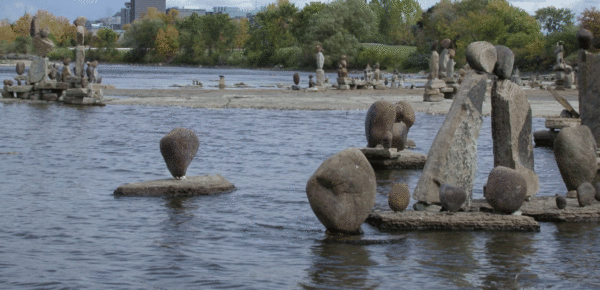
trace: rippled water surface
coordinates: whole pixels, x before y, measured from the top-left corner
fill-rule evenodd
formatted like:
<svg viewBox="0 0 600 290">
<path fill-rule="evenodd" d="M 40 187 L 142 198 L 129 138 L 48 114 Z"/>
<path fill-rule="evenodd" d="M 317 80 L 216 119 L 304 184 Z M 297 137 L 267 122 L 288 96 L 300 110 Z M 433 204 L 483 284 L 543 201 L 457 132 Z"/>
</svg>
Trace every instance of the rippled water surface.
<svg viewBox="0 0 600 290">
<path fill-rule="evenodd" d="M 581 288 L 600 287 L 600 237 L 597 223 L 571 224 L 542 223 L 540 233 L 464 232 L 418 232 L 384 233 L 364 224 L 365 237 L 383 239 L 406 238 L 397 243 L 380 245 L 354 245 L 325 243 L 325 230 L 311 211 L 305 192 L 306 181 L 326 158 L 348 147 L 364 147 L 364 111 L 320 111 L 220 110 L 141 106 L 116 106 L 78 108 L 55 104 L 41 105 L 0 103 L 0 152 L 17 152 L 0 156 L 0 287 L 34 289 L 195 289 L 218 288 L 263 289 L 377 289 L 458 288 Z M 166 198 L 113 197 L 114 188 L 126 183 L 170 177 L 159 150 L 158 141 L 174 127 L 187 127 L 196 131 L 201 143 L 198 154 L 188 170 L 188 176 L 219 173 L 236 185 L 237 190 L 227 194 L 174 199 Z M 550 149 L 535 148 L 535 163 L 541 182 L 541 196 L 566 192 Z M 493 164 L 490 119 L 486 117 L 481 133 L 475 197 L 482 198 L 482 187 Z M 412 191 L 416 185 L 420 170 L 378 171 L 377 208 L 386 208 L 387 193 L 394 182 L 407 182 Z M 444 117 L 419 114 L 409 135 L 417 144 L 415 151 L 426 153 Z M 534 130 L 543 129 L 543 120 L 534 119 Z"/>
</svg>

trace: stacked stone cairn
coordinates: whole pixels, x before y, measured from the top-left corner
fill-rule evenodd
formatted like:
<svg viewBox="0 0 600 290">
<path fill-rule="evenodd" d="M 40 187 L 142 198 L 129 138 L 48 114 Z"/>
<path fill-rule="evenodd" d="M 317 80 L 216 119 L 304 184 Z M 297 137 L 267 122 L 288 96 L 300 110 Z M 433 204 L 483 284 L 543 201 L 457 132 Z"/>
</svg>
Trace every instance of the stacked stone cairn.
<svg viewBox="0 0 600 290">
<path fill-rule="evenodd" d="M 455 54 L 455 50 L 451 48 L 451 44 L 452 44 L 450 39 L 445 39 L 440 42 L 443 48 L 442 52 L 440 56 L 440 70 L 439 74 L 440 78 L 445 81 L 446 87 L 440 88 L 440 92 L 444 94 L 444 99 L 452 99 L 458 90 L 459 86 L 456 79 L 454 77 L 454 67 L 456 63 L 454 60 Z"/>
<path fill-rule="evenodd" d="M 3 98 L 12 98 L 16 97 L 22 99 L 54 101 L 61 101 L 66 103 L 86 105 L 103 105 L 101 101 L 103 97 L 102 88 L 98 86 L 88 86 L 89 83 L 99 83 L 101 79 L 96 71 L 97 62 L 92 62 L 91 78 L 85 78 L 83 66 L 85 57 L 83 41 L 85 18 L 80 16 L 74 23 L 77 27 L 77 37 L 78 45 L 76 49 L 77 62 L 76 67 L 76 73 L 73 73 L 69 67 L 70 59 L 63 60 L 64 66 L 61 74 L 61 70 L 56 64 L 50 65 L 47 55 L 55 46 L 48 37 L 49 33 L 47 28 L 39 29 L 35 16 L 32 21 L 30 30 L 36 54 L 31 63 L 27 76 L 25 76 L 25 66 L 23 62 L 17 62 L 16 69 L 18 75 L 13 79 L 17 80 L 17 85 L 5 83 L 2 93 Z"/>
<path fill-rule="evenodd" d="M 342 55 L 341 58 L 338 71 L 338 77 L 337 79 L 338 89 L 343 90 L 349 90 L 350 88 L 350 84 L 352 83 L 352 79 L 348 77 L 348 73 L 347 66 L 348 64 L 346 55 Z"/>
<path fill-rule="evenodd" d="M 425 85 L 425 92 L 423 98 L 424 101 L 429 102 L 436 102 L 444 100 L 444 94 L 439 90 L 446 86 L 444 81 L 439 79 L 440 63 L 440 57 L 437 51 L 438 49 L 438 42 L 434 41 L 431 45 L 431 54 L 430 58 L 429 65 L 430 72 L 428 77 L 428 81 Z"/>
<path fill-rule="evenodd" d="M 299 73 L 294 73 L 293 78 L 294 85 L 291 86 L 292 90 L 300 90 L 300 86 L 299 85 L 300 81 L 300 77 Z"/>
<path fill-rule="evenodd" d="M 317 61 L 316 80 L 316 86 L 320 89 L 324 89 L 326 88 L 325 83 L 325 76 L 323 68 L 324 62 L 323 48 L 319 45 L 317 45 L 316 48 L 317 55 L 316 57 Z"/>
<path fill-rule="evenodd" d="M 324 161 L 307 182 L 306 191 L 310 206 L 318 219 L 325 226 L 329 233 L 354 234 L 362 234 L 361 226 L 371 212 L 375 202 L 376 192 L 376 178 L 375 173 L 369 162 L 362 152 L 356 148 L 349 148 L 338 153 Z"/>
<path fill-rule="evenodd" d="M 387 101 L 381 100 L 373 103 L 366 114 L 365 125 L 365 131 L 367 142 L 367 147 L 372 148 L 381 147 L 385 149 L 395 148 L 398 151 L 405 149 L 407 142 L 407 135 L 410 128 L 415 122 L 415 115 L 413 110 L 409 103 L 405 101 L 400 101 L 395 105 Z"/>
<path fill-rule="evenodd" d="M 509 81 L 514 61 L 514 55 L 510 49 L 502 46 L 494 46 L 487 42 L 473 42 L 466 48 L 466 58 L 470 68 L 464 77 L 447 116 L 432 144 L 424 169 L 412 197 L 417 200 L 414 209 L 426 210 L 429 205 L 437 204 L 450 211 L 470 209 L 477 162 L 477 142 L 482 122 L 482 107 L 487 87 L 488 74 L 493 72 L 499 79 L 493 84 L 492 103 L 492 130 L 495 166 L 506 168 L 519 179 L 523 181 L 522 195 L 511 195 L 500 186 L 490 188 L 486 198 L 497 211 L 503 213 L 514 212 L 510 206 L 508 210 L 502 208 L 508 203 L 518 204 L 517 211 L 528 194 L 534 195 L 539 187 L 537 176 L 533 170 L 533 148 L 531 140 L 531 110 L 524 93 L 516 84 Z M 493 177 L 488 183 L 496 184 Z"/>
<path fill-rule="evenodd" d="M 556 45 L 555 51 L 556 57 L 556 65 L 552 68 L 555 73 L 555 90 L 565 90 L 565 88 L 574 89 L 574 73 L 572 67 L 567 64 L 564 59 L 564 49 L 562 41 L 559 41 Z"/>
</svg>

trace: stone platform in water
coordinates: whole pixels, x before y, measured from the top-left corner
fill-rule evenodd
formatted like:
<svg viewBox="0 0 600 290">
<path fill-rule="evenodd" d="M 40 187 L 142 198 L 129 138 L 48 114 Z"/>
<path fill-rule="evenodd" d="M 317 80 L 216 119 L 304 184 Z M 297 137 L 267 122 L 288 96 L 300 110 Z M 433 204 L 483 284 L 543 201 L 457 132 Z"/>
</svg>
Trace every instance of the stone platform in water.
<svg viewBox="0 0 600 290">
<path fill-rule="evenodd" d="M 371 225 L 385 231 L 435 230 L 470 231 L 539 231 L 541 226 L 532 218 L 527 216 L 507 215 L 482 212 L 459 212 L 455 213 L 441 212 L 415 211 L 410 210 L 401 212 L 385 211 L 375 211 L 369 215 L 366 222 Z"/>
<path fill-rule="evenodd" d="M 408 150 L 397 151 L 394 149 L 372 148 L 361 148 L 360 150 L 365 154 L 371 165 L 375 170 L 380 169 L 423 169 L 427 158 L 426 155 Z"/>
<path fill-rule="evenodd" d="M 567 207 L 562 210 L 557 208 L 555 200 L 555 197 L 532 197 L 530 201 L 524 202 L 520 210 L 522 211 L 522 215 L 531 217 L 540 222 L 593 222 L 600 221 L 600 202 L 594 200 L 590 206 L 580 207 L 576 198 L 567 198 Z M 485 200 L 473 200 L 473 207 L 479 207 L 481 211 L 491 211 L 492 209 Z"/>
<path fill-rule="evenodd" d="M 119 196 L 171 196 L 176 197 L 185 196 L 208 195 L 233 191 L 236 187 L 219 174 L 215 175 L 197 176 L 187 177 L 183 180 L 172 179 L 174 178 L 126 184 L 119 187 L 114 191 L 114 195 Z"/>
</svg>

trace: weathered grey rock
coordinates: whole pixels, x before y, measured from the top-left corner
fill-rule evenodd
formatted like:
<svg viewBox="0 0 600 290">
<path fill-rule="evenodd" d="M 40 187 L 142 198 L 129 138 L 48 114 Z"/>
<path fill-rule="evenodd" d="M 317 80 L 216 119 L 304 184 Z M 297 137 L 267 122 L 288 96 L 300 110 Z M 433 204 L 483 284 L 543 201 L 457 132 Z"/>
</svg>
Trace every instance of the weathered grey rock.
<svg viewBox="0 0 600 290">
<path fill-rule="evenodd" d="M 439 74 L 438 74 L 440 79 L 444 79 L 446 77 L 447 67 L 448 62 L 450 59 L 449 54 L 449 50 L 446 48 L 444 48 L 439 56 Z"/>
<path fill-rule="evenodd" d="M 495 46 L 497 54 L 497 58 L 494 69 L 493 68 L 493 73 L 501 79 L 510 79 L 514 63 L 514 54 L 511 49 L 505 46 L 499 45 Z"/>
<path fill-rule="evenodd" d="M 408 186 L 408 184 L 404 183 L 398 183 L 393 185 L 390 191 L 388 198 L 388 204 L 391 209 L 396 212 L 399 211 L 404 211 L 408 207 L 410 200 L 410 192 Z"/>
<path fill-rule="evenodd" d="M 592 41 L 593 37 L 592 33 L 588 30 L 583 28 L 580 28 L 576 35 L 578 42 L 579 48 L 582 49 L 586 50 L 590 48 L 591 46 Z"/>
<path fill-rule="evenodd" d="M 432 51 L 431 53 L 429 65 L 430 71 L 429 78 L 430 80 L 434 79 L 438 79 L 439 73 L 439 59 L 440 59 L 439 55 L 437 51 Z"/>
<path fill-rule="evenodd" d="M 582 182 L 577 188 L 577 199 L 580 207 L 585 207 L 583 206 L 591 205 L 595 198 L 596 192 L 594 186 L 589 182 Z"/>
<path fill-rule="evenodd" d="M 199 147 L 199 140 L 195 133 L 191 130 L 183 128 L 175 128 L 160 140 L 160 150 L 162 155 L 171 174 L 176 178 L 180 178 L 185 176 L 187 168 L 195 156 Z"/>
<path fill-rule="evenodd" d="M 62 77 L 61 75 L 62 82 L 68 82 L 71 77 L 73 77 L 73 73 L 68 65 L 69 64 L 65 65 L 64 64 L 62 71 Z"/>
<path fill-rule="evenodd" d="M 84 78 L 85 76 L 85 71 L 84 67 L 85 61 L 85 48 L 80 45 L 76 47 L 76 56 L 75 73 L 77 77 L 81 77 Z"/>
<path fill-rule="evenodd" d="M 474 42 L 468 45 L 466 49 L 466 59 L 470 67 L 475 70 L 490 73 L 492 72 L 495 66 L 497 59 L 497 53 L 496 48 L 491 43 L 483 41 L 477 41 L 479 42 Z"/>
<path fill-rule="evenodd" d="M 355 148 L 349 148 L 338 153 L 324 161 L 308 181 L 306 191 L 311 208 L 323 225 L 331 232 L 337 232 L 353 234 L 360 233 L 360 228 L 362 224 L 372 210 L 375 201 L 376 191 L 376 181 L 375 172 L 362 152 Z"/>
<path fill-rule="evenodd" d="M 598 118 L 598 112 L 600 112 L 600 99 L 598 96 L 598 92 L 600 92 L 600 54 L 591 54 L 583 50 L 580 50 L 579 55 L 579 77 L 578 81 L 579 99 L 579 112 L 581 116 L 581 124 L 588 126 L 592 133 L 597 144 L 600 144 L 600 118 Z"/>
<path fill-rule="evenodd" d="M 471 198 L 477 163 L 477 142 L 482 122 L 482 106 L 487 86 L 487 76 L 471 71 L 465 78 L 453 102 L 445 120 L 438 132 L 429 151 L 426 163 L 413 195 L 414 199 L 427 204 L 439 203 L 439 184 L 450 184 L 465 189 L 468 197 L 464 207 L 469 207 Z"/>
<path fill-rule="evenodd" d="M 84 45 L 85 28 L 82 26 L 76 26 L 76 35 L 77 45 Z"/>
<path fill-rule="evenodd" d="M 295 85 L 299 85 L 300 79 L 300 77 L 299 73 L 294 73 L 293 77 L 293 81 Z"/>
<path fill-rule="evenodd" d="M 458 212 L 461 208 L 467 199 L 467 195 L 465 191 L 461 188 L 453 186 L 446 184 L 442 184 L 439 189 L 439 196 L 440 202 L 443 208 L 450 212 Z"/>
<path fill-rule="evenodd" d="M 596 174 L 597 169 L 596 156 L 596 143 L 588 127 L 582 125 L 575 127 L 567 127 L 562 129 L 558 134 L 554 142 L 554 154 L 559 170 L 568 190 L 576 190 L 581 183 L 587 182 L 591 182 Z"/>
<path fill-rule="evenodd" d="M 556 201 L 556 205 L 558 209 L 562 209 L 566 208 L 567 204 L 567 201 L 565 197 L 557 194 L 555 195 Z"/>
<path fill-rule="evenodd" d="M 20 61 L 16 63 L 16 71 L 18 75 L 23 75 L 25 71 L 25 65 L 23 61 Z"/>
<path fill-rule="evenodd" d="M 58 95 L 54 93 L 44 93 L 41 98 L 42 100 L 51 101 L 57 101 L 58 99 Z"/>
<path fill-rule="evenodd" d="M 391 148 L 395 148 L 399 151 L 403 150 L 406 148 L 407 142 L 407 136 L 409 129 L 403 122 L 399 122 L 401 123 L 394 123 L 392 129 L 392 141 Z"/>
<path fill-rule="evenodd" d="M 385 148 L 390 148 L 392 141 L 393 135 L 392 131 L 394 123 L 396 119 L 396 106 L 387 101 L 381 100 L 382 101 L 377 101 L 371 105 L 366 115 L 365 124 L 365 131 L 368 144 L 367 147 L 374 147 L 380 144 Z"/>
<path fill-rule="evenodd" d="M 47 37 L 43 37 L 40 35 L 36 35 L 32 40 L 35 50 L 38 55 L 42 57 L 47 57 L 48 53 L 52 51 L 54 47 L 54 43 L 48 38 Z"/>
<path fill-rule="evenodd" d="M 397 123 L 399 122 L 403 122 L 409 129 L 414 123 L 416 118 L 415 115 L 414 111 L 411 105 L 406 101 L 400 101 L 396 103 L 396 118 L 395 122 Z"/>
<path fill-rule="evenodd" d="M 30 65 L 28 76 L 28 83 L 31 84 L 37 83 L 43 81 L 49 81 L 48 76 L 48 58 L 43 58 L 35 55 Z"/>
<path fill-rule="evenodd" d="M 594 198 L 598 201 L 600 201 L 600 182 L 596 182 L 592 185 L 594 185 L 595 191 L 596 192 Z"/>
<path fill-rule="evenodd" d="M 494 161 L 494 166 L 504 166 L 518 171 L 525 179 L 527 183 L 527 197 L 532 196 L 536 194 L 539 189 L 539 179 L 534 170 L 534 163 L 532 133 L 532 113 L 531 108 L 525 93 L 520 87 L 509 80 L 498 80 L 493 84 L 491 100 L 492 108 L 491 112 L 492 122 L 492 130 Z"/>
<path fill-rule="evenodd" d="M 114 195 L 119 196 L 163 196 L 178 197 L 187 196 L 208 195 L 229 192 L 235 189 L 235 186 L 218 173 L 217 175 L 195 176 L 189 177 L 183 180 L 171 179 L 165 179 L 126 184 L 119 187 L 114 191 Z"/>
<path fill-rule="evenodd" d="M 519 209 L 523 203 L 527 193 L 527 183 L 520 173 L 513 169 L 502 166 L 497 166 L 489 174 L 487 183 L 484 189 L 484 196 L 486 200 L 495 211 L 500 213 L 511 214 Z"/>
</svg>

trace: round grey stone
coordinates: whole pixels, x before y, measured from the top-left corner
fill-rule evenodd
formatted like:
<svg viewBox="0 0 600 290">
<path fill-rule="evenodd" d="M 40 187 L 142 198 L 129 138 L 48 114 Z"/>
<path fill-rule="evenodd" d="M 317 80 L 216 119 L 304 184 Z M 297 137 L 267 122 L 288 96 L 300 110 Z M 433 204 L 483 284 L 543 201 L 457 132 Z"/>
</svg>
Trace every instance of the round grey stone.
<svg viewBox="0 0 600 290">
<path fill-rule="evenodd" d="M 477 41 L 479 42 L 474 42 L 468 45 L 466 49 L 466 58 L 469 65 L 472 69 L 479 71 L 483 71 L 489 73 L 491 73 L 493 70 L 497 60 L 497 52 L 495 47 L 491 43 L 483 41 Z"/>
<path fill-rule="evenodd" d="M 393 185 L 390 191 L 388 198 L 388 204 L 391 209 L 396 212 L 399 211 L 404 211 L 408 207 L 410 200 L 410 192 L 408 186 L 408 184 L 404 183 L 398 183 Z"/>
<path fill-rule="evenodd" d="M 369 162 L 362 152 L 356 148 L 348 148 L 326 159 L 310 178 L 307 183 L 306 191 L 310 206 L 319 220 L 330 232 L 337 233 L 357 234 L 361 232 L 360 227 L 372 210 L 376 195 L 376 178 L 375 173 Z"/>
<path fill-rule="evenodd" d="M 489 174 L 487 183 L 484 189 L 484 196 L 486 200 L 496 212 L 511 214 L 520 209 L 523 203 L 527 193 L 527 185 L 526 181 L 520 173 L 513 169 L 501 166 L 497 166 Z"/>
<path fill-rule="evenodd" d="M 556 196 L 555 194 L 556 205 L 558 209 L 562 209 L 566 208 L 567 204 L 567 201 L 565 197 L 557 194 Z"/>
<path fill-rule="evenodd" d="M 498 78 L 503 79 L 510 79 L 512 73 L 514 62 L 514 54 L 511 49 L 505 46 L 499 45 L 495 46 L 497 53 L 497 60 L 493 72 Z"/>
<path fill-rule="evenodd" d="M 580 207 L 585 207 L 583 206 L 591 205 L 595 197 L 596 193 L 596 191 L 593 185 L 589 182 L 582 182 L 577 188 L 577 197 Z"/>
<path fill-rule="evenodd" d="M 300 82 L 300 77 L 299 73 L 294 73 L 293 77 L 293 81 L 295 85 L 298 85 Z"/>
<path fill-rule="evenodd" d="M 20 61 L 16 63 L 16 71 L 18 75 L 23 75 L 25 71 L 25 66 L 24 62 Z"/>
<path fill-rule="evenodd" d="M 584 125 L 573 127 L 566 127 L 560 130 L 554 141 L 554 155 L 562 178 L 568 190 L 576 190 L 579 185 L 584 182 L 591 182 L 596 174 L 597 169 L 596 156 L 596 142 L 589 128 Z"/>
<path fill-rule="evenodd" d="M 396 116 L 395 123 L 402 122 L 409 128 L 412 127 L 415 121 L 415 114 L 413 109 L 411 105 L 406 101 L 400 101 L 396 103 Z"/>
<path fill-rule="evenodd" d="M 184 177 L 188 167 L 197 153 L 199 146 L 199 141 L 197 136 L 192 130 L 184 128 L 175 128 L 160 140 L 160 150 L 168 168 L 173 177 L 178 178 Z"/>
<path fill-rule="evenodd" d="M 406 147 L 408 138 L 407 137 L 408 132 L 409 130 L 407 126 L 402 122 L 400 123 L 395 123 L 393 124 L 392 133 L 392 141 L 391 148 L 395 148 L 399 151 L 404 150 Z"/>
<path fill-rule="evenodd" d="M 592 41 L 593 37 L 593 34 L 588 30 L 583 28 L 580 28 L 576 35 L 578 43 L 579 48 L 582 49 L 586 50 L 591 48 Z"/>
<path fill-rule="evenodd" d="M 440 202 L 443 208 L 450 212 L 455 212 L 459 211 L 462 206 L 466 201 L 467 195 L 464 189 L 454 186 L 446 184 L 442 184 L 439 189 L 439 196 Z"/>
</svg>

